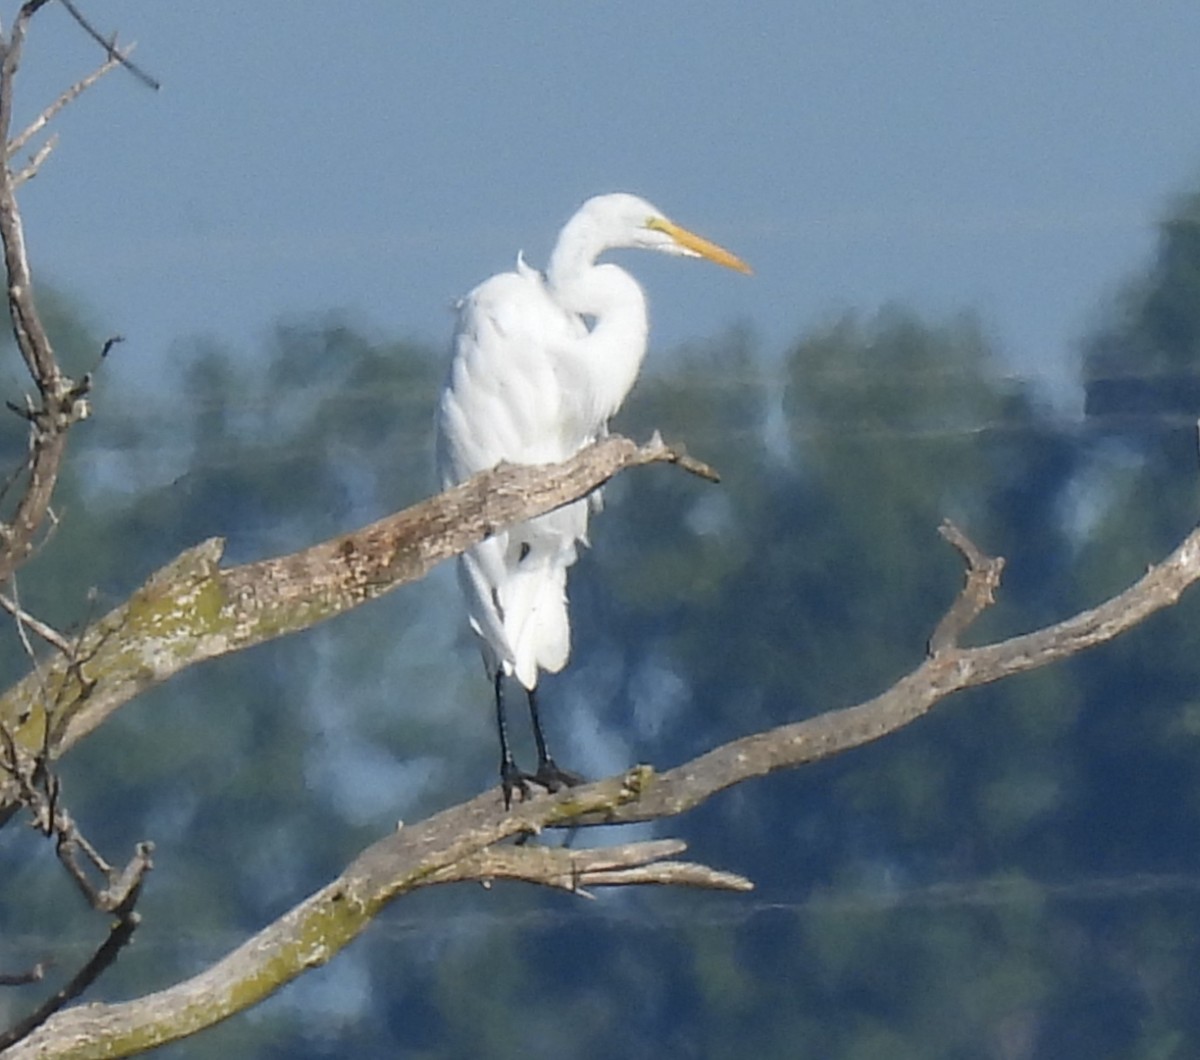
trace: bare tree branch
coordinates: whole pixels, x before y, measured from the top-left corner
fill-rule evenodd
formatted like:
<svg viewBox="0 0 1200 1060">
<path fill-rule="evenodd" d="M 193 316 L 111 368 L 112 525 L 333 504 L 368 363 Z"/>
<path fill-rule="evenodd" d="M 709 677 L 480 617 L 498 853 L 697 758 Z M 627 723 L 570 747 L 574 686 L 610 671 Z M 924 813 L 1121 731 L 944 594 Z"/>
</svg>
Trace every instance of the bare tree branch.
<svg viewBox="0 0 1200 1060">
<path fill-rule="evenodd" d="M 139 915 L 131 910 L 118 918 L 111 926 L 107 937 L 83 966 L 68 982 L 34 1010 L 0 1035 L 0 1050 L 5 1050 L 26 1038 L 66 1005 L 82 995 L 114 962 L 122 949 L 130 942 L 139 922 Z"/>
<path fill-rule="evenodd" d="M 21 220 L 14 189 L 22 177 L 14 176 L 9 166 L 14 83 L 29 22 L 46 0 L 29 0 L 21 6 L 6 41 L 0 36 L 0 144 L 5 145 L 0 167 L 0 242 L 3 246 L 7 299 L 13 334 L 22 357 L 39 391 L 40 403 L 30 408 L 30 445 L 24 490 L 8 523 L 0 523 L 0 584 L 30 555 L 49 508 L 71 425 L 86 415 L 87 406 L 80 388 L 61 372 L 36 306 Z M 34 173 L 53 145 L 45 145 L 24 172 L 26 178 Z"/>
<path fill-rule="evenodd" d="M 928 655 L 935 656 L 946 650 L 957 646 L 959 637 L 994 600 L 1004 566 L 1004 558 L 985 556 L 955 524 L 946 519 L 939 528 L 940 535 L 960 552 L 967 566 L 967 585 L 938 625 L 928 643 Z"/>
<path fill-rule="evenodd" d="M 954 692 L 987 684 L 1049 664 L 1111 640 L 1147 619 L 1153 613 L 1176 603 L 1186 589 L 1200 579 L 1200 531 L 1195 529 L 1161 564 L 1152 567 L 1134 585 L 1096 607 L 1043 629 L 985 646 L 970 648 L 946 647 L 880 695 L 866 702 L 735 740 L 672 770 L 657 775 L 634 804 L 623 805 L 604 818 L 604 824 L 656 819 L 686 811 L 717 792 L 745 780 L 816 761 L 875 740 L 913 722 Z M 980 591 L 972 569 L 962 596 L 972 596 Z M 980 553 L 979 569 L 997 570 L 987 558 Z M 962 595 L 950 610 L 961 607 Z"/>
<path fill-rule="evenodd" d="M 531 845 L 492 846 L 431 874 L 430 882 L 443 883 L 476 880 L 487 882 L 496 879 L 518 880 L 552 887 L 590 898 L 587 887 L 657 884 L 688 886 L 738 891 L 751 891 L 754 885 L 743 876 L 692 863 L 666 860 L 686 850 L 686 844 L 680 840 L 666 839 L 631 843 L 620 846 L 579 850 Z"/>
<path fill-rule="evenodd" d="M 0 769 L 10 774 L 21 804 L 30 810 L 33 827 L 56 839 L 57 857 L 93 909 L 117 916 L 105 940 L 72 978 L 25 1017 L 0 1034 L 0 1051 L 20 1041 L 64 1006 L 81 995 L 114 962 L 121 949 L 130 941 L 140 919 L 134 908 L 151 863 L 152 844 L 140 843 L 126 868 L 117 872 L 82 834 L 61 803 L 58 779 L 48 768 L 45 750 L 34 756 L 18 747 L 5 726 L 0 725 L 0 744 L 4 751 Z M 99 889 L 80 860 L 80 852 L 103 878 L 106 885 Z M 30 977 L 22 981 L 33 982 L 41 978 L 42 965 L 37 965 Z"/>
<path fill-rule="evenodd" d="M 20 217 L 13 194 L 11 174 L 6 163 L 0 166 L 0 236 L 3 240 L 10 310 L 13 317 L 14 336 L 31 374 L 44 396 L 53 390 L 60 375 L 51 347 L 32 301 L 30 277 Z M 14 84 L 29 20 L 46 1 L 31 0 L 21 6 L 7 42 L 0 44 L 0 143 L 5 144 L 5 162 L 9 156 L 7 146 L 11 131 Z"/>
<path fill-rule="evenodd" d="M 55 135 L 48 138 L 38 149 L 23 168 L 13 174 L 11 181 L 14 189 L 36 176 L 43 164 L 57 146 L 59 138 Z"/>
<path fill-rule="evenodd" d="M 18 152 L 36 135 L 43 130 L 57 114 L 110 71 L 121 63 L 121 56 L 113 55 L 94 71 L 68 88 L 52 103 L 43 110 L 23 131 L 12 138 L 7 145 L 7 158 L 10 159 Z"/>
<path fill-rule="evenodd" d="M 27 628 L 69 658 L 74 653 L 73 646 L 59 633 L 48 625 L 22 609 L 16 599 L 14 590 L 14 600 L 0 592 L 0 607 L 11 615 L 16 621 L 27 656 L 35 660 L 34 652 L 24 632 Z"/>
<path fill-rule="evenodd" d="M 486 794 L 415 825 L 401 829 L 363 851 L 340 876 L 204 972 L 169 989 L 130 1002 L 82 1006 L 59 1013 L 10 1050 L 5 1059 L 40 1056 L 126 1055 L 190 1035 L 254 1004 L 306 970 L 322 965 L 365 929 L 378 912 L 402 894 L 434 884 L 474 878 L 486 881 L 503 874 L 561 887 L 560 874 L 570 871 L 570 854 L 519 847 L 481 853 L 505 838 L 535 833 L 547 826 L 564 823 L 575 813 L 604 813 L 637 796 L 649 770 L 640 769 L 557 797 L 536 798 L 506 814 L 494 792 Z M 593 885 L 600 885 L 606 872 L 614 873 L 610 883 L 666 882 L 667 872 L 648 871 L 643 882 L 636 874 L 638 860 L 662 858 L 654 847 L 638 851 L 636 843 L 623 851 L 574 854 Z M 743 890 L 746 882 L 732 875 L 724 879 L 700 872 L 695 879 Z"/>
<path fill-rule="evenodd" d="M 132 62 L 127 56 L 134 49 L 132 45 L 123 51 L 117 50 L 115 34 L 108 38 L 99 33 L 85 16 L 79 10 L 72 0 L 61 0 L 62 4 L 91 38 L 104 47 L 112 61 L 123 66 L 144 84 L 154 90 L 158 90 L 161 86 L 158 81 Z"/>
<path fill-rule="evenodd" d="M 42 981 L 45 977 L 47 965 L 43 962 L 39 962 L 26 971 L 17 973 L 0 973 L 0 986 L 15 986 L 26 985 Z"/>
<path fill-rule="evenodd" d="M 34 673 L 0 697 L 0 720 L 25 747 L 48 745 L 54 757 L 65 752 L 129 700 L 193 664 L 309 627 L 425 575 L 435 564 L 453 556 L 497 530 L 583 496 L 625 468 L 656 462 L 684 463 L 685 454 L 656 440 L 641 446 L 614 434 L 559 465 L 540 467 L 501 466 L 454 489 L 366 527 L 288 556 L 226 569 L 219 567 L 224 542 L 213 538 L 182 554 L 118 607 L 81 633 L 74 661 L 55 658 L 42 667 L 52 711 Z M 0 788 L 0 806 L 9 801 L 9 791 Z"/>
<path fill-rule="evenodd" d="M 553 828 L 657 819 L 681 813 L 728 786 L 775 770 L 804 764 L 875 739 L 915 720 L 953 692 L 1042 666 L 1111 639 L 1173 602 L 1200 576 L 1200 533 L 1199 529 L 1134 585 L 1097 607 L 1039 631 L 978 648 L 945 647 L 886 692 L 866 702 L 734 741 L 660 775 L 648 767 L 553 795 L 535 797 L 507 812 L 495 790 L 401 830 L 368 848 L 335 880 L 198 976 L 156 994 L 120 1004 L 87 1006 L 58 1013 L 11 1052 L 13 1058 L 103 1054 L 120 1056 L 189 1035 L 252 1004 L 309 968 L 322 965 L 365 928 L 373 916 L 396 897 L 430 883 L 509 877 L 580 891 L 581 885 L 684 882 L 741 889 L 749 882 L 708 869 L 660 860 L 682 847 L 635 844 L 626 851 L 542 851 L 535 847 L 496 847 L 505 839 Z M 950 613 L 968 596 L 979 597 L 978 572 L 999 569 L 956 529 L 943 532 L 968 560 L 968 581 Z"/>
</svg>

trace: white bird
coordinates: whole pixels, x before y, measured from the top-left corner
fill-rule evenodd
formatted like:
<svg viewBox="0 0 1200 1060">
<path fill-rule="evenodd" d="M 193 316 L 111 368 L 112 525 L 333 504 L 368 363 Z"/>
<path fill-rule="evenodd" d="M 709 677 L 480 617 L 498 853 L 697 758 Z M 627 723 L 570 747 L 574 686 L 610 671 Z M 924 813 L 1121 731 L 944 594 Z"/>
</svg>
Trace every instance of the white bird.
<svg viewBox="0 0 1200 1060">
<path fill-rule="evenodd" d="M 677 225 L 647 201 L 628 193 L 591 197 L 562 229 L 544 274 L 518 258 L 515 271 L 501 273 L 483 282 L 460 301 L 450 367 L 437 410 L 437 464 L 443 489 L 501 463 L 542 464 L 563 461 L 602 436 L 636 380 L 646 351 L 648 324 L 646 296 L 634 278 L 616 264 L 595 264 L 602 252 L 618 248 L 641 248 L 687 257 L 701 257 L 748 274 L 751 269 L 733 254 Z M 472 627 L 481 640 L 485 665 L 494 688 L 501 752 L 500 774 L 506 806 L 516 790 L 526 797 L 530 779 L 553 791 L 581 779 L 556 765 L 545 746 L 535 694 L 539 671 L 560 672 L 571 648 L 565 578 L 587 536 L 589 512 L 598 506 L 598 493 L 488 537 L 461 556 L 458 569 Z M 535 774 L 519 771 L 508 746 L 503 683 L 510 675 L 527 690 L 538 759 Z"/>
</svg>

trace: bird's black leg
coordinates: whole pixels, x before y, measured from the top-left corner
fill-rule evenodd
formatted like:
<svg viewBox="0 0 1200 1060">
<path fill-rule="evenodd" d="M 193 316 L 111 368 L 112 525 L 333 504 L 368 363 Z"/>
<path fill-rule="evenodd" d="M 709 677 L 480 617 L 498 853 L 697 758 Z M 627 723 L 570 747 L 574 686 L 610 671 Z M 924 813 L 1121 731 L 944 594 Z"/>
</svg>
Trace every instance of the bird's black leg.
<svg viewBox="0 0 1200 1060">
<path fill-rule="evenodd" d="M 529 689 L 527 693 L 532 724 L 536 745 L 538 761 L 537 770 L 532 779 L 552 792 L 558 791 L 563 787 L 571 787 L 582 783 L 583 779 L 580 775 L 561 768 L 554 761 L 548 751 L 541 725 L 537 704 L 536 689 Z"/>
<path fill-rule="evenodd" d="M 503 683 L 504 679 L 503 671 L 499 669 L 494 680 L 497 722 L 501 753 L 500 774 L 505 807 L 510 809 L 514 790 L 519 791 L 523 801 L 529 794 L 529 787 L 526 776 L 517 766 L 512 755 L 508 739 Z"/>
</svg>

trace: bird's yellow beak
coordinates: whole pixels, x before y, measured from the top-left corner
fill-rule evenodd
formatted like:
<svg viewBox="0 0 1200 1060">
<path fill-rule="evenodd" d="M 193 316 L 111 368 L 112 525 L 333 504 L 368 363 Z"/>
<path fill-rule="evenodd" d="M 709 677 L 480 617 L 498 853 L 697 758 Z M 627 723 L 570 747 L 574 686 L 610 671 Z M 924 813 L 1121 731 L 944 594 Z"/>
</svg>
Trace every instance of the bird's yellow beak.
<svg viewBox="0 0 1200 1060">
<path fill-rule="evenodd" d="M 742 260 L 724 248 L 662 217 L 651 217 L 646 223 L 646 227 L 665 233 L 682 247 L 713 262 L 748 275 L 754 271 Z"/>
</svg>

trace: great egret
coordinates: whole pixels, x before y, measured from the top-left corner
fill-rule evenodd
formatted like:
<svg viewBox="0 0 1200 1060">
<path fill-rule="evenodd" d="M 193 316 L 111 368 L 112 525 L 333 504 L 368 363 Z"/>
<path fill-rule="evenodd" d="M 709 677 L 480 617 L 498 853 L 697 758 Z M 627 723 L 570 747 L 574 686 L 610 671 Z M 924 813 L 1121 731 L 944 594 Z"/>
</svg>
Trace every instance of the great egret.
<svg viewBox="0 0 1200 1060">
<path fill-rule="evenodd" d="M 449 370 L 437 411 L 437 460 L 443 489 L 500 463 L 539 464 L 562 461 L 607 433 L 607 425 L 634 384 L 646 351 L 648 328 L 646 298 L 638 283 L 616 264 L 595 264 L 599 255 L 615 248 L 642 248 L 685 257 L 701 257 L 747 274 L 752 270 L 733 254 L 675 224 L 649 202 L 630 194 L 606 194 L 589 199 L 561 230 L 545 274 L 527 265 L 519 254 L 515 270 L 494 275 L 461 299 Z M 527 797 L 530 779 L 552 791 L 581 779 L 556 765 L 546 746 L 535 697 L 539 671 L 559 672 L 567 662 L 570 644 L 565 576 L 586 542 L 588 517 L 600 500 L 596 494 L 491 536 L 461 556 L 458 569 L 472 627 L 481 640 L 485 666 L 493 684 L 501 754 L 500 775 L 506 806 L 515 790 Z M 536 773 L 526 774 L 516 766 L 508 742 L 504 694 L 505 676 L 514 676 L 527 692 L 538 760 Z"/>
</svg>

